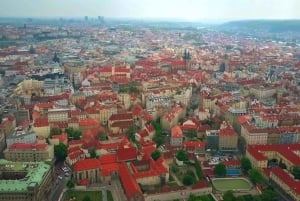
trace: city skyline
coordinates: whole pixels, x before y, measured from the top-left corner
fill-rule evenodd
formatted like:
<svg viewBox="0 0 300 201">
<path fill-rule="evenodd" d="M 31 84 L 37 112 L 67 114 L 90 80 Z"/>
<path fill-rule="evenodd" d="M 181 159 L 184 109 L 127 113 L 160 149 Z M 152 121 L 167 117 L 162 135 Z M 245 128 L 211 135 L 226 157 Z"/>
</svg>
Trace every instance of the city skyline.
<svg viewBox="0 0 300 201">
<path fill-rule="evenodd" d="M 300 19 L 300 6 L 300 2 L 296 0 L 267 0 L 263 1 L 257 0 L 243 0 L 239 1 L 227 0 L 190 0 L 186 1 L 172 0 L 166 0 L 162 1 L 154 0 L 129 0 L 125 1 L 119 0 L 66 0 L 62 1 L 58 0 L 45 1 L 33 0 L 6 0 L 1 2 L 0 11 L 0 17 L 80 17 L 87 16 L 91 17 L 102 16 L 112 18 L 129 18 L 152 19 L 176 19 L 192 21 L 219 20 L 238 20 L 261 19 Z"/>
</svg>

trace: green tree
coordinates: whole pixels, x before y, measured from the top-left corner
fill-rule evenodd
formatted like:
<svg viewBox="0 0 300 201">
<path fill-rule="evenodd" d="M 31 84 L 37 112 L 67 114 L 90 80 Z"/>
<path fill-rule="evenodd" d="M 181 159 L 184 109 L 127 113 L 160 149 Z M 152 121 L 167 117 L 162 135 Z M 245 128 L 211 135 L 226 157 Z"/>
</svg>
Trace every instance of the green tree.
<svg viewBox="0 0 300 201">
<path fill-rule="evenodd" d="M 74 140 L 77 140 L 81 138 L 82 134 L 83 133 L 79 130 L 75 130 L 72 137 L 73 137 Z"/>
<path fill-rule="evenodd" d="M 60 143 L 60 144 L 54 146 L 54 153 L 56 157 L 57 160 L 60 161 L 64 161 L 67 156 L 67 146 L 64 144 Z"/>
<path fill-rule="evenodd" d="M 194 177 L 188 174 L 185 174 L 183 177 L 183 184 L 187 186 L 194 184 L 193 183 L 193 181 Z"/>
<path fill-rule="evenodd" d="M 268 188 L 264 190 L 260 196 L 263 201 L 277 201 L 279 197 L 278 196 L 277 192 L 276 192 L 272 189 L 270 188 Z"/>
<path fill-rule="evenodd" d="M 93 148 L 89 150 L 90 157 L 92 158 L 96 158 L 97 156 L 96 152 L 94 148 Z"/>
<path fill-rule="evenodd" d="M 81 138 L 82 134 L 82 132 L 80 130 L 76 129 L 72 128 L 74 127 L 70 127 L 66 129 L 65 132 L 67 133 L 68 137 L 74 140 L 77 140 Z"/>
<path fill-rule="evenodd" d="M 171 171 L 175 173 L 177 173 L 179 170 L 178 166 L 174 164 L 173 163 L 170 167 Z"/>
<path fill-rule="evenodd" d="M 220 163 L 216 165 L 214 169 L 214 174 L 217 176 L 222 177 L 226 175 L 226 166 L 222 163 Z"/>
<path fill-rule="evenodd" d="M 261 172 L 257 169 L 251 169 L 249 172 L 249 177 L 250 179 L 254 184 L 261 183 L 265 180 L 264 179 Z"/>
<path fill-rule="evenodd" d="M 66 186 L 70 189 L 75 187 L 75 185 L 74 181 L 70 180 L 68 180 L 66 185 L 68 185 Z"/>
<path fill-rule="evenodd" d="M 241 136 L 239 136 L 238 139 L 238 148 L 242 154 L 245 154 L 246 152 L 247 144 L 245 138 Z"/>
<path fill-rule="evenodd" d="M 204 177 L 202 169 L 200 164 L 198 160 L 196 158 L 195 162 L 196 160 L 195 165 L 195 167 L 196 173 L 199 179 L 203 179 Z"/>
<path fill-rule="evenodd" d="M 292 173 L 295 179 L 300 179 L 300 166 L 296 166 L 292 169 Z"/>
<path fill-rule="evenodd" d="M 137 141 L 136 140 L 135 138 L 135 134 L 138 130 L 138 127 L 136 125 L 132 125 L 132 126 L 128 128 L 126 132 L 127 138 L 133 142 Z"/>
<path fill-rule="evenodd" d="M 164 144 L 165 140 L 164 142 L 164 137 L 161 132 L 157 132 L 157 130 L 154 135 L 153 140 L 156 144 L 157 148 L 158 147 Z"/>
<path fill-rule="evenodd" d="M 244 157 L 241 159 L 241 168 L 244 173 L 248 173 L 249 170 L 252 169 L 251 161 L 248 159 L 250 158 Z"/>
<path fill-rule="evenodd" d="M 186 151 L 182 149 L 181 149 L 177 152 L 176 157 L 179 161 L 188 161 L 188 156 Z"/>
<path fill-rule="evenodd" d="M 235 201 L 236 199 L 233 193 L 233 191 L 226 191 L 223 196 L 223 200 L 226 201 Z"/>
<path fill-rule="evenodd" d="M 51 128 L 50 132 L 50 136 L 57 135 L 62 133 L 62 130 L 59 128 Z"/>
<path fill-rule="evenodd" d="M 162 125 L 158 122 L 160 122 L 160 119 L 156 120 L 158 121 L 152 121 L 152 124 L 155 129 L 155 133 L 153 139 L 154 143 L 155 142 L 157 146 L 158 147 L 163 144 L 164 144 L 164 137 L 162 133 L 163 129 L 162 130 Z"/>
<path fill-rule="evenodd" d="M 84 201 L 92 201 L 90 197 L 87 195 L 81 200 Z"/>
<path fill-rule="evenodd" d="M 196 195 L 192 194 L 191 193 L 188 199 L 188 201 L 198 201 L 198 199 Z"/>
<path fill-rule="evenodd" d="M 161 151 L 157 149 L 155 149 L 151 154 L 152 159 L 156 161 L 157 159 L 161 157 Z"/>
</svg>

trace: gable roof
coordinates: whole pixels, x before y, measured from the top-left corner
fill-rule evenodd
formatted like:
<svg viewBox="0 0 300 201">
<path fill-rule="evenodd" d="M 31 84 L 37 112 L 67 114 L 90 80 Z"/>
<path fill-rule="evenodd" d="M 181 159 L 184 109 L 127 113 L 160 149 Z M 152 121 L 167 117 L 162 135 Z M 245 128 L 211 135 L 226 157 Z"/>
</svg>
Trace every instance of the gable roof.
<svg viewBox="0 0 300 201">
<path fill-rule="evenodd" d="M 100 168 L 101 164 L 99 160 L 94 158 L 92 159 L 87 159 L 81 160 L 74 164 L 74 168 L 73 166 L 74 171 L 82 171 L 95 169 Z"/>
<path fill-rule="evenodd" d="M 182 138 L 183 137 L 183 133 L 180 127 L 181 126 L 176 125 L 178 126 L 174 126 L 171 130 L 171 137 L 174 138 Z"/>
<path fill-rule="evenodd" d="M 137 157 L 137 152 L 135 147 L 131 147 L 127 148 L 121 148 L 117 150 L 117 157 L 118 161 L 122 161 L 135 160 Z"/>
<path fill-rule="evenodd" d="M 123 185 L 122 185 L 124 189 L 126 196 L 128 199 L 129 201 L 134 195 L 138 194 L 142 195 L 142 192 L 139 186 L 136 181 L 132 176 L 129 171 L 128 167 L 127 167 L 126 163 L 122 162 L 119 166 L 119 172 L 121 181 Z"/>
</svg>

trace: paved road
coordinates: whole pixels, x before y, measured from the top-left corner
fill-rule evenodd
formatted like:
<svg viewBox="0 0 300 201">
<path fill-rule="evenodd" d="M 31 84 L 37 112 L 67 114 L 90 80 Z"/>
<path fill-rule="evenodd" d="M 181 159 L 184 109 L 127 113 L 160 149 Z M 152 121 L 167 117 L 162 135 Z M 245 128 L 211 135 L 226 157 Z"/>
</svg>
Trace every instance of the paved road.
<svg viewBox="0 0 300 201">
<path fill-rule="evenodd" d="M 53 187 L 51 192 L 48 197 L 48 201 L 58 201 L 60 196 L 65 188 L 66 188 L 66 184 L 67 182 L 70 178 L 70 176 L 65 178 L 64 173 L 61 169 L 61 166 L 62 168 L 63 164 L 56 164 L 55 167 L 55 175 L 56 179 Z M 61 176 L 62 178 L 63 179 L 59 179 L 58 176 Z"/>
</svg>

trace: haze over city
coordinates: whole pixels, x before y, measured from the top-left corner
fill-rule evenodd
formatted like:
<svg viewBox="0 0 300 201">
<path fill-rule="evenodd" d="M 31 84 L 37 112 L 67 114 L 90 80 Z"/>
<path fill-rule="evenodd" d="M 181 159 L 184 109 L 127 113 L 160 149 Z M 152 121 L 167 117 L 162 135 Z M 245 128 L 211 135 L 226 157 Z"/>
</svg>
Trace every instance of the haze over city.
<svg viewBox="0 0 300 201">
<path fill-rule="evenodd" d="M 215 20 L 213 21 L 224 20 L 259 19 L 300 19 L 300 1 L 296 0 L 242 0 L 238 1 L 234 0 L 152 0 L 62 0 L 29 0 L 2 0 L 0 4 L 0 17 L 63 17 L 102 16 L 114 18 L 157 19 L 175 19 L 195 21 Z"/>
<path fill-rule="evenodd" d="M 0 201 L 254 201 L 300 201 L 300 0 L 0 0 Z"/>
</svg>

